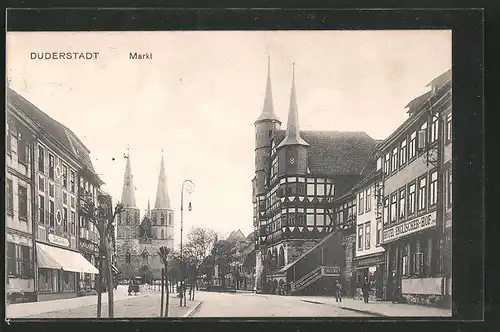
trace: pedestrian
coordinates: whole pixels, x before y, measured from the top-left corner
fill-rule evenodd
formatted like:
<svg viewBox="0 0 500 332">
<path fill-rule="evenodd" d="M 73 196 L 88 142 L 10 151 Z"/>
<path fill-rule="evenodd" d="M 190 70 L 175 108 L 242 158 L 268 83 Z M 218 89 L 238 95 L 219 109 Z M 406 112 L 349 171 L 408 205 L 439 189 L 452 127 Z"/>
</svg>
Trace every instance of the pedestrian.
<svg viewBox="0 0 500 332">
<path fill-rule="evenodd" d="M 133 282 L 131 278 L 129 281 L 128 292 L 129 297 L 132 293 L 133 289 Z"/>
<path fill-rule="evenodd" d="M 368 281 L 368 278 L 365 277 L 364 284 L 363 282 L 362 289 L 363 296 L 364 300 L 364 303 L 368 303 L 369 294 L 370 290 L 370 285 Z"/>
<path fill-rule="evenodd" d="M 338 279 L 336 282 L 335 289 L 336 293 L 336 302 L 342 302 L 342 286 L 339 281 Z"/>
</svg>

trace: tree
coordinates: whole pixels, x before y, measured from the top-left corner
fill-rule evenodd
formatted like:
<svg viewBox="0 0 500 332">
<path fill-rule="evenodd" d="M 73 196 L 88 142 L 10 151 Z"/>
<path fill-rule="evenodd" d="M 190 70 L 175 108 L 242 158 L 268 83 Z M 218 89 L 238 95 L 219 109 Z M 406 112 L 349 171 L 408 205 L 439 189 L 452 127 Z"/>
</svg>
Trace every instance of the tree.
<svg viewBox="0 0 500 332">
<path fill-rule="evenodd" d="M 191 300 L 194 300 L 195 288 L 196 283 L 199 273 L 204 261 L 210 254 L 216 241 L 217 235 L 215 231 L 207 228 L 195 228 L 193 227 L 187 235 L 188 240 L 184 248 L 184 259 L 187 274 L 190 280 L 191 294 Z"/>
<path fill-rule="evenodd" d="M 171 253 L 170 249 L 164 246 L 160 247 L 158 253 L 161 259 L 164 266 L 164 270 L 163 268 L 164 273 L 162 273 L 162 278 L 165 278 L 167 282 L 166 287 L 166 301 L 165 308 L 164 317 L 168 317 L 169 299 L 169 287 L 167 275 L 168 267 L 168 260 Z M 163 308 L 163 290 L 162 288 L 161 305 Z M 163 279 L 162 282 L 163 284 Z"/>
<path fill-rule="evenodd" d="M 234 247 L 232 243 L 225 240 L 220 240 L 215 243 L 214 250 L 214 260 L 216 264 L 219 268 L 219 272 L 222 278 L 222 286 L 225 287 L 225 277 L 230 271 L 230 265 L 233 260 L 233 256 L 232 252 Z"/>
</svg>

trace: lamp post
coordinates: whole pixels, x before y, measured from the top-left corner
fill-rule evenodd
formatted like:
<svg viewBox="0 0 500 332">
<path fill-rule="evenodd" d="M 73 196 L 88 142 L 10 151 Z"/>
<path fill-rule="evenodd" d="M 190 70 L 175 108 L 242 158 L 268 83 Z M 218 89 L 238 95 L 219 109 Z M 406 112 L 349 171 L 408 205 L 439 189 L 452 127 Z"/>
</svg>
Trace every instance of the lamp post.
<svg viewBox="0 0 500 332">
<path fill-rule="evenodd" d="M 184 280 L 184 273 L 183 250 L 183 199 L 184 191 L 187 191 L 190 195 L 194 190 L 194 183 L 190 180 L 186 180 L 182 183 L 181 192 L 181 226 L 180 249 L 180 254 L 181 264 L 180 275 L 181 279 L 180 284 L 180 306 L 186 306 L 186 302 L 184 294 L 183 284 Z M 192 211 L 192 206 L 190 201 L 188 205 L 188 211 Z M 183 302 L 183 297 L 184 299 L 184 305 Z"/>
</svg>

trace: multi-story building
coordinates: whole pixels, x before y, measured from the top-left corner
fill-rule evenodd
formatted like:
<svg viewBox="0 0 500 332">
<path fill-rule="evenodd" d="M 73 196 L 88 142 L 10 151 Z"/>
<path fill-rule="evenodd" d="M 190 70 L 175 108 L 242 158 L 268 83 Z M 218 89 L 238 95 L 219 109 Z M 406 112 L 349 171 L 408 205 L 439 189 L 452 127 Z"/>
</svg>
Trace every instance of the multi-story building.
<svg viewBox="0 0 500 332">
<path fill-rule="evenodd" d="M 364 132 L 314 131 L 300 131 L 296 96 L 295 81 L 293 77 L 287 126 L 287 130 L 280 130 L 281 123 L 275 114 L 272 98 L 270 72 L 268 76 L 263 111 L 255 123 L 256 134 L 255 155 L 255 175 L 253 182 L 254 226 L 259 235 L 257 239 L 259 248 L 256 265 L 258 288 L 265 291 L 276 292 L 280 283 L 289 286 L 310 272 L 299 269 L 310 269 L 310 264 L 295 266 L 295 274 L 289 273 L 290 264 L 298 259 L 333 230 L 333 224 L 331 204 L 335 195 L 341 195 L 359 180 L 362 168 L 377 143 Z M 310 289 L 316 287 L 313 283 L 308 283 Z"/>
<path fill-rule="evenodd" d="M 432 90 L 408 103 L 409 118 L 382 143 L 378 149 L 381 164 L 383 168 L 383 245 L 386 251 L 386 277 L 384 285 L 386 299 L 404 299 L 409 302 L 422 303 L 442 303 L 446 296 L 445 289 L 446 283 L 443 253 L 446 225 L 444 213 L 448 211 L 448 207 L 443 206 L 445 198 L 450 200 L 449 209 L 451 213 L 451 192 L 448 199 L 442 187 L 451 189 L 451 175 L 449 181 L 442 178 L 452 173 L 443 170 L 443 155 L 451 160 L 451 151 L 443 141 L 447 126 L 451 134 L 451 124 L 444 126 L 443 118 L 451 109 L 451 70 L 436 78 L 430 84 Z"/>
<path fill-rule="evenodd" d="M 11 97 L 7 99 L 6 128 L 6 176 L 5 209 L 6 261 L 5 272 L 6 281 L 5 286 L 7 301 L 12 302 L 36 301 L 36 293 L 33 262 L 34 258 L 34 245 L 33 226 L 36 221 L 36 211 L 34 207 L 32 175 L 33 171 L 33 153 L 36 125 L 32 123 L 21 114 Z"/>
<path fill-rule="evenodd" d="M 16 113 L 35 124 L 37 139 L 33 141 L 32 150 L 31 194 L 34 225 L 33 229 L 36 241 L 34 267 L 35 275 L 35 289 L 39 301 L 76 296 L 79 277 L 79 273 L 98 273 L 97 269 L 88 262 L 78 251 L 78 234 L 77 230 L 78 210 L 77 205 L 78 173 L 83 167 L 75 147 L 78 143 L 74 134 L 70 130 L 47 115 L 14 91 L 8 88 L 8 98 Z"/>
<path fill-rule="evenodd" d="M 116 245 L 116 266 L 122 274 L 122 278 L 128 279 L 138 277 L 147 282 L 160 279 L 163 263 L 158 253 L 159 247 L 164 246 L 173 250 L 174 244 L 174 212 L 171 208 L 167 187 L 163 155 L 161 160 L 155 204 L 153 209 L 148 206 L 147 213 L 140 222 L 140 211 L 136 204 L 130 157 L 128 154 L 127 157 L 121 203 L 124 207 L 123 212 L 117 216 L 116 226 L 117 230 Z"/>
</svg>

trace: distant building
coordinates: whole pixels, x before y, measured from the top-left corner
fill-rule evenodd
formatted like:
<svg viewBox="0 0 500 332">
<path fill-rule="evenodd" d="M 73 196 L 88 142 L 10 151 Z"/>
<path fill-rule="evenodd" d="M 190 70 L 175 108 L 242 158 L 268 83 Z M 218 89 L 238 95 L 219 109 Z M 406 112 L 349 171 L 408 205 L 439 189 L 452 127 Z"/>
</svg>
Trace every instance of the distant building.
<svg viewBox="0 0 500 332">
<path fill-rule="evenodd" d="M 300 131 L 295 86 L 295 73 L 293 77 L 287 126 L 287 130 L 280 130 L 281 122 L 274 113 L 271 88 L 270 67 L 269 69 L 263 111 L 255 123 L 256 134 L 255 151 L 255 176 L 253 180 L 254 224 L 257 235 L 257 244 L 259 251 L 256 256 L 257 289 L 276 294 L 282 288 L 294 288 L 293 284 L 308 274 L 310 270 L 296 270 L 294 274 L 288 271 L 291 263 L 299 259 L 323 238 L 335 230 L 332 206 L 333 200 L 347 191 L 360 179 L 362 168 L 376 146 L 376 141 L 363 132 L 317 131 Z M 315 292 L 317 287 L 313 282 L 301 289 L 295 288 L 296 292 Z"/>
<path fill-rule="evenodd" d="M 161 270 L 163 264 L 158 253 L 160 246 L 174 249 L 174 212 L 171 208 L 167 187 L 163 155 L 161 160 L 156 197 L 154 208 L 150 210 L 149 201 L 147 212 L 141 219 L 139 209 L 136 204 L 134 187 L 130 156 L 127 157 L 121 203 L 125 206 L 123 212 L 118 215 L 116 223 L 117 230 L 116 245 L 116 266 L 121 273 L 121 277 L 125 279 L 139 277 L 148 282 L 154 279 L 161 279 Z"/>
</svg>

